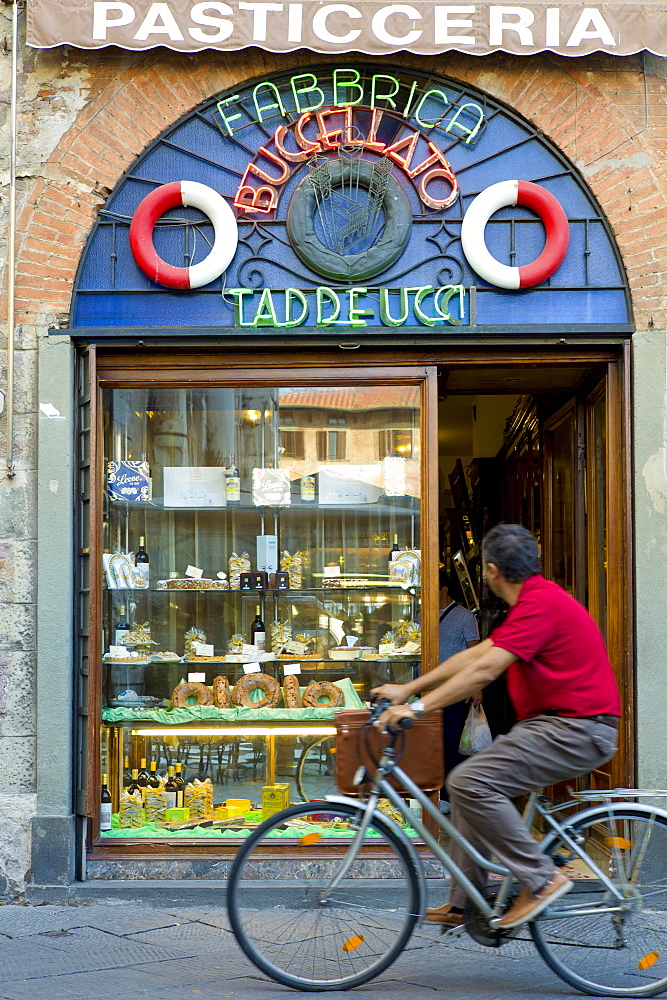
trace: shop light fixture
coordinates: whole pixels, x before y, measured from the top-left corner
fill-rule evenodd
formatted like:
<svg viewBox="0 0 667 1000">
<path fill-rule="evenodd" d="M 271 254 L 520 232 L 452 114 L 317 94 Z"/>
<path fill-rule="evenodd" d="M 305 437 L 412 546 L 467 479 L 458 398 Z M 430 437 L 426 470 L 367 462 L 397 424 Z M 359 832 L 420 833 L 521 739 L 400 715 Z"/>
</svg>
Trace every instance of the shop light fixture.
<svg viewBox="0 0 667 1000">
<path fill-rule="evenodd" d="M 274 727 L 254 727 L 182 728 L 170 727 L 166 729 L 131 729 L 131 736 L 245 736 L 249 737 L 282 735 L 287 736 L 332 736 L 336 734 L 336 728 L 332 726 L 316 726 L 312 727 L 298 726 L 289 727 L 281 726 Z"/>
</svg>

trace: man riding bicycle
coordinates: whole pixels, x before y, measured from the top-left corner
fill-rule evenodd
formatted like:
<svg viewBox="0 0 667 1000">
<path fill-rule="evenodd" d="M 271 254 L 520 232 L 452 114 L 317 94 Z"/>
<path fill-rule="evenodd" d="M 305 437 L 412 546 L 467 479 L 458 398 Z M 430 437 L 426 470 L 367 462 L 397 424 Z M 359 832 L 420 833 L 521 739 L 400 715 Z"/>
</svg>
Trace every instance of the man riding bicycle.
<svg viewBox="0 0 667 1000">
<path fill-rule="evenodd" d="M 505 621 L 484 642 L 448 658 L 434 670 L 405 685 L 383 685 L 372 692 L 393 702 L 378 720 L 381 728 L 460 702 L 508 671 L 508 688 L 518 721 L 508 734 L 498 737 L 488 749 L 457 766 L 447 778 L 452 822 L 485 858 L 495 854 L 522 886 L 517 900 L 498 922 L 501 928 L 515 927 L 532 920 L 573 885 L 530 835 L 511 799 L 550 784 L 584 775 L 604 764 L 615 752 L 620 713 L 620 700 L 602 636 L 587 610 L 560 587 L 541 576 L 537 543 L 531 533 L 520 525 L 500 524 L 489 532 L 482 545 L 484 577 L 491 590 L 511 607 Z M 428 911 L 425 919 L 450 927 L 461 925 L 465 893 L 453 882 L 448 904 Z M 480 890 L 486 885 L 487 874 L 453 843 L 450 856 Z M 428 691 L 423 699 L 406 705 L 407 698 Z"/>
</svg>

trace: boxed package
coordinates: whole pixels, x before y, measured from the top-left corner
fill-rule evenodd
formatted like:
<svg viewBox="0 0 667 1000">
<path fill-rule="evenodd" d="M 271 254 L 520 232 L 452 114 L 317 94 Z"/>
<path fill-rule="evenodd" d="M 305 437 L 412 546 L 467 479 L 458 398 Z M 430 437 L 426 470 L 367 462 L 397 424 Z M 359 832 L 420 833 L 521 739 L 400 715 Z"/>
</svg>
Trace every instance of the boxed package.
<svg viewBox="0 0 667 1000">
<path fill-rule="evenodd" d="M 279 783 L 272 785 L 262 786 L 262 818 L 265 819 L 281 811 L 289 806 L 289 785 L 286 783 Z"/>
</svg>

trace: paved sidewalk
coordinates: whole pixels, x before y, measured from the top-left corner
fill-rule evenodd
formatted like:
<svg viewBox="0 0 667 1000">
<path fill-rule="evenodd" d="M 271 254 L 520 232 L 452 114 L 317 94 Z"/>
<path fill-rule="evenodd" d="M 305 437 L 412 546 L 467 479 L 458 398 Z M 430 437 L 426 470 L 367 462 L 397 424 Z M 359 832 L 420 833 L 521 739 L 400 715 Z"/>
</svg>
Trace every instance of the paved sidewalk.
<svg viewBox="0 0 667 1000">
<path fill-rule="evenodd" d="M 0 997 L 9 1000 L 98 1000 L 108 997 L 129 1000 L 268 1000 L 301 995 L 264 979 L 239 950 L 229 929 L 225 907 L 146 905 L 119 902 L 87 905 L 0 905 Z M 335 999 L 416 1000 L 441 993 L 454 1000 L 560 1000 L 576 995 L 543 964 L 529 940 L 513 941 L 499 950 L 484 948 L 465 936 L 449 941 L 430 928 L 422 928 L 412 939 L 408 949 L 389 970 L 372 983 L 351 992 L 316 994 Z"/>
</svg>

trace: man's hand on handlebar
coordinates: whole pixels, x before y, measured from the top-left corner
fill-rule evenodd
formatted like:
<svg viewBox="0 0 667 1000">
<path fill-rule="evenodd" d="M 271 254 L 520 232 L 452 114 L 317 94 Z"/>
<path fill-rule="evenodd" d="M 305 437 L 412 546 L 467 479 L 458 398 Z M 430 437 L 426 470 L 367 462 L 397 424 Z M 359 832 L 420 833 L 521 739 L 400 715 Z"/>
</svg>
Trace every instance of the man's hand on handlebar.
<svg viewBox="0 0 667 1000">
<path fill-rule="evenodd" d="M 388 707 L 374 724 L 382 731 L 386 731 L 388 727 L 399 728 L 402 719 L 415 720 L 415 715 L 411 708 L 404 704 Z M 392 687 L 392 685 L 387 685 L 384 687 Z"/>
<path fill-rule="evenodd" d="M 385 684 L 371 690 L 371 696 L 373 701 L 379 701 L 382 699 L 388 699 L 392 705 L 404 705 L 406 698 L 403 685 L 391 684 Z"/>
</svg>

